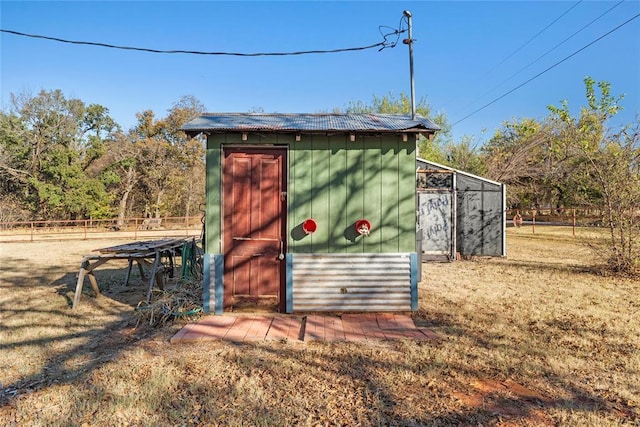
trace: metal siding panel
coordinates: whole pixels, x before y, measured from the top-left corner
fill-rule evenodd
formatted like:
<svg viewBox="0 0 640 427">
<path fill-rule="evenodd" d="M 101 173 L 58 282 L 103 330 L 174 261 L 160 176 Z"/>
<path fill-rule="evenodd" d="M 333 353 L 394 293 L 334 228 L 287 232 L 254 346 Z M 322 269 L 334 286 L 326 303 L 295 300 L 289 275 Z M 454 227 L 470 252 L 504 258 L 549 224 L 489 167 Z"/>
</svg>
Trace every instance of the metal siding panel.
<svg viewBox="0 0 640 427">
<path fill-rule="evenodd" d="M 283 131 L 398 131 L 412 129 L 436 130 L 440 129 L 432 120 L 418 116 L 414 121 L 410 116 L 405 115 L 383 114 L 276 114 L 251 113 L 220 113 L 216 114 L 206 114 L 194 119 L 180 129 L 190 133 L 198 131 L 214 130 L 219 131 L 270 131 L 274 132 Z"/>
<path fill-rule="evenodd" d="M 293 254 L 289 253 L 286 256 L 286 287 L 285 291 L 286 299 L 286 313 L 293 313 Z"/>
<path fill-rule="evenodd" d="M 412 279 L 415 275 L 414 266 L 411 260 L 412 254 L 405 253 L 379 254 L 364 254 L 293 254 L 292 259 L 292 275 L 293 311 L 408 311 L 412 309 Z"/>
<path fill-rule="evenodd" d="M 211 254 L 205 253 L 203 257 L 203 309 L 205 313 L 210 314 L 211 300 L 212 277 L 210 273 Z M 214 293 L 215 296 L 215 290 Z"/>
<path fill-rule="evenodd" d="M 420 280 L 418 273 L 418 267 L 421 261 L 418 257 L 418 253 L 410 253 L 411 282 L 410 286 L 411 294 L 411 307 L 412 311 L 418 311 L 418 283 Z"/>
<path fill-rule="evenodd" d="M 223 314 L 224 292 L 223 283 L 224 265 L 224 256 L 221 254 L 213 254 L 213 275 L 215 294 L 214 306 L 215 314 Z"/>
</svg>

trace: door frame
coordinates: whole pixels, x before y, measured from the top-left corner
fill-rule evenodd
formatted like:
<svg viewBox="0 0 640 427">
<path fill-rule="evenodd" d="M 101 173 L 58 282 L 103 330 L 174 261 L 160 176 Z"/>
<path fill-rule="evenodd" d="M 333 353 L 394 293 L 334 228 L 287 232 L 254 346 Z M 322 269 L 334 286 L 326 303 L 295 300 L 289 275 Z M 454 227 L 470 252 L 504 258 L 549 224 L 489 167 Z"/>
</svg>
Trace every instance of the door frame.
<svg viewBox="0 0 640 427">
<path fill-rule="evenodd" d="M 282 245 L 282 252 L 285 256 L 279 263 L 279 277 L 277 310 L 282 313 L 286 312 L 286 254 L 288 249 L 288 242 L 287 233 L 288 225 L 289 165 L 288 161 L 289 157 L 289 145 L 245 145 L 231 144 L 227 145 L 223 144 L 221 147 L 221 171 L 220 192 L 221 208 L 220 212 L 221 216 L 220 220 L 221 232 L 221 250 L 222 254 L 226 254 L 227 249 L 225 243 L 225 219 L 226 209 L 224 185 L 227 178 L 224 172 L 226 159 L 226 154 L 230 152 L 243 152 L 260 154 L 278 152 L 282 154 L 281 187 L 281 191 L 285 193 L 284 197 L 281 197 L 280 208 L 280 234 Z M 226 304 L 224 300 L 230 297 L 233 299 L 233 295 L 232 284 L 225 283 L 224 279 L 226 271 L 223 267 L 222 275 L 223 279 L 223 306 L 227 306 L 233 307 L 233 302 L 229 305 Z"/>
</svg>

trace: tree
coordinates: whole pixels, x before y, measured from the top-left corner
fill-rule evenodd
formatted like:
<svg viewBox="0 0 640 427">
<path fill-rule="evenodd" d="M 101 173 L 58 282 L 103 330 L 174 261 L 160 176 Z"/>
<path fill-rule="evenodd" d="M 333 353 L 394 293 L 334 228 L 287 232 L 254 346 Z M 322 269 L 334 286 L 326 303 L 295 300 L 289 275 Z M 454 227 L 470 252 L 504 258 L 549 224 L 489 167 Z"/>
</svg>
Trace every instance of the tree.
<svg viewBox="0 0 640 427">
<path fill-rule="evenodd" d="M 509 206 L 518 208 L 523 207 L 539 207 L 550 202 L 547 188 L 544 183 L 545 167 L 549 164 L 545 124 L 535 119 L 525 118 L 520 120 L 504 121 L 502 126 L 482 148 L 482 156 L 487 177 L 508 185 L 507 201 Z"/>
<path fill-rule="evenodd" d="M 640 121 L 617 132 L 610 132 L 606 122 L 622 108 L 619 104 L 623 97 L 615 97 L 611 95 L 609 82 L 597 82 L 601 95 L 596 94 L 595 81 L 588 76 L 585 80 L 587 105 L 581 108 L 579 117 L 570 116 L 567 102 L 563 101 L 560 107 L 549 106 L 552 119 L 557 126 L 553 142 L 556 149 L 567 153 L 577 159 L 570 182 L 579 187 L 592 203 L 603 209 L 603 225 L 607 228 L 609 237 L 605 243 L 597 248 L 599 254 L 604 254 L 608 265 L 615 272 L 640 275 Z"/>
<path fill-rule="evenodd" d="M 416 113 L 421 116 L 426 117 L 434 121 L 441 129 L 433 139 L 421 137 L 418 143 L 419 156 L 432 161 L 440 163 L 446 163 L 445 145 L 451 141 L 451 127 L 446 116 L 443 112 L 433 113 L 432 109 L 425 97 L 419 99 L 416 105 Z M 405 93 L 401 93 L 397 98 L 392 92 L 387 95 L 381 97 L 373 95 L 372 101 L 368 104 L 361 101 L 354 102 L 350 102 L 346 109 L 346 113 L 367 113 L 390 114 L 411 114 L 411 100 Z"/>
<path fill-rule="evenodd" d="M 85 217 L 103 217 L 111 214 L 109 197 L 99 177 L 86 175 L 85 169 L 95 156 L 90 151 L 100 144 L 100 134 L 94 136 L 88 132 L 96 127 L 91 124 L 92 111 L 97 111 L 104 121 L 108 119 L 108 110 L 96 105 L 88 107 L 79 99 L 67 99 L 60 90 L 48 91 L 43 90 L 36 96 L 26 95 L 12 96 L 12 111 L 3 114 L 0 142 L 3 174 L 11 177 L 11 184 L 19 188 L 19 197 L 21 205 L 28 208 L 34 216 L 50 219 L 63 219 Z"/>
<path fill-rule="evenodd" d="M 137 165 L 140 182 L 147 190 L 147 194 L 145 211 L 152 210 L 154 216 L 159 217 L 163 212 L 189 216 L 193 210 L 194 204 L 204 202 L 204 144 L 200 138 L 189 139 L 184 132 L 180 131 L 180 127 L 204 111 L 204 107 L 195 97 L 185 96 L 174 104 L 165 118 L 157 119 L 152 111 L 148 110 L 137 114 L 138 123 L 132 131 L 132 136 L 140 151 Z M 167 194 L 173 195 L 167 198 Z"/>
<path fill-rule="evenodd" d="M 478 145 L 472 138 L 464 135 L 461 140 L 456 144 L 452 142 L 446 144 L 445 148 L 446 164 L 454 168 L 478 175 L 485 175 L 487 172 L 487 168 Z"/>
</svg>

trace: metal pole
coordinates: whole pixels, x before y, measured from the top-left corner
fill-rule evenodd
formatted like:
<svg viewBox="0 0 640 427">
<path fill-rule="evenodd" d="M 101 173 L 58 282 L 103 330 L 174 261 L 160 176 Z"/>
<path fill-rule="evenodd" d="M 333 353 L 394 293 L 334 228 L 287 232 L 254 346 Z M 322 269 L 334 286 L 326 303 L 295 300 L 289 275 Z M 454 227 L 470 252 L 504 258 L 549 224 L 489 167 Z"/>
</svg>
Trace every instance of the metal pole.
<svg viewBox="0 0 640 427">
<path fill-rule="evenodd" d="M 408 38 L 403 40 L 403 43 L 409 46 L 410 72 L 411 103 L 411 115 L 413 121 L 416 117 L 415 92 L 414 79 L 413 54 L 413 49 L 412 26 L 412 15 L 410 11 L 406 10 L 402 14 L 407 18 L 408 28 Z"/>
</svg>

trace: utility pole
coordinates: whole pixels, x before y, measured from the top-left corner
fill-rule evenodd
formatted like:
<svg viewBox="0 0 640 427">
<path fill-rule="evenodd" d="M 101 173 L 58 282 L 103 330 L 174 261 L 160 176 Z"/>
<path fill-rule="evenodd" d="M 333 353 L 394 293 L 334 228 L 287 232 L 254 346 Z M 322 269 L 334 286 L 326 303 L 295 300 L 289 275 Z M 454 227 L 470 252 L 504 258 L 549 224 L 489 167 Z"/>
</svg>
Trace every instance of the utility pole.
<svg viewBox="0 0 640 427">
<path fill-rule="evenodd" d="M 415 93 L 414 80 L 413 57 L 413 48 L 412 27 L 412 15 L 410 11 L 406 10 L 402 14 L 407 18 L 408 28 L 408 38 L 403 40 L 403 44 L 407 44 L 409 47 L 410 71 L 410 79 L 411 101 L 411 116 L 414 121 L 416 117 Z"/>
</svg>

